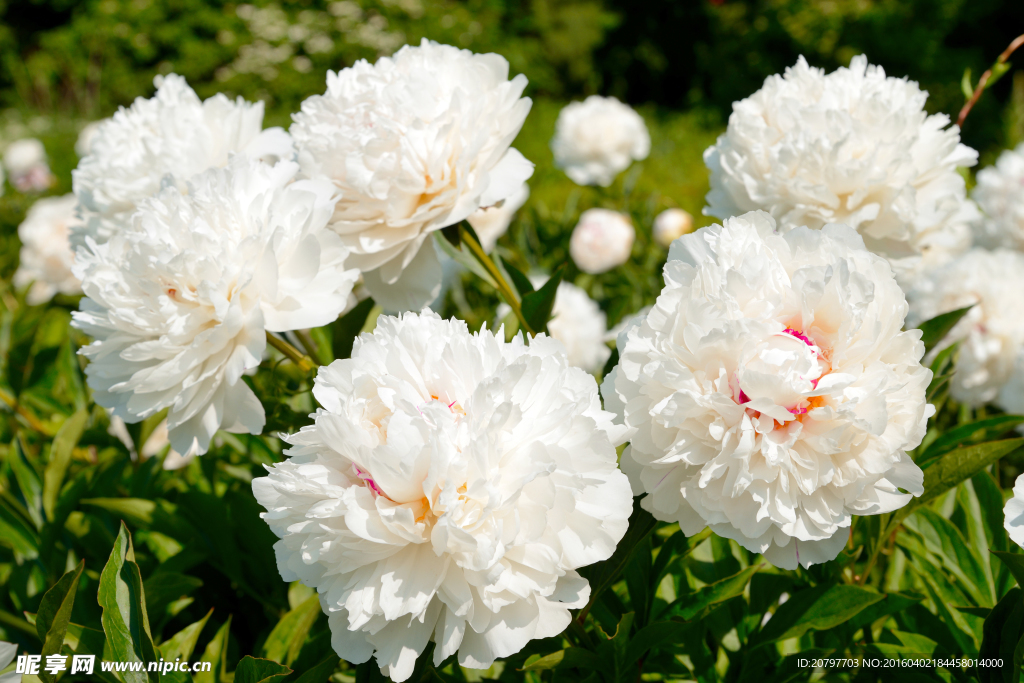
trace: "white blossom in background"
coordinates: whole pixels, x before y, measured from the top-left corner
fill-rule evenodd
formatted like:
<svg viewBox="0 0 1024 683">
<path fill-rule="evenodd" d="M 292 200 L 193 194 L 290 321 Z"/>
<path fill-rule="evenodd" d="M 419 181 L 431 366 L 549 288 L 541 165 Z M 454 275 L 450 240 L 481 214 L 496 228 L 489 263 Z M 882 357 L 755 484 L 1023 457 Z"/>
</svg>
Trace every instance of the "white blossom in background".
<svg viewBox="0 0 1024 683">
<path fill-rule="evenodd" d="M 594 208 L 583 212 L 570 238 L 569 251 L 573 260 L 582 271 L 592 274 L 602 273 L 624 264 L 629 260 L 635 237 L 635 230 L 628 216 L 612 210 Z"/>
<path fill-rule="evenodd" d="M 465 323 L 426 312 L 381 317 L 374 332 L 356 339 L 351 359 L 337 361 L 319 371 L 312 393 L 320 404 L 314 424 L 289 437 L 288 460 L 268 468 L 269 476 L 253 480 L 255 498 L 268 511 L 262 516 L 280 540 L 274 545 L 282 578 L 316 588 L 329 619 L 334 650 L 349 663 L 363 663 L 374 655 L 383 674 L 398 682 L 408 679 L 418 656 L 433 639 L 435 665 L 457 652 L 460 665 L 480 669 L 519 651 L 532 639 L 556 636 L 571 623 L 570 610 L 586 604 L 591 587 L 575 570 L 610 557 L 626 530 L 633 503 L 628 482 L 615 463 L 622 430 L 601 407 L 593 377 L 569 365 L 560 343 L 540 334 L 525 345 L 521 336 L 506 344 L 503 330 L 470 333 Z"/>
<path fill-rule="evenodd" d="M 1006 150 L 1000 155 L 995 166 L 980 170 L 977 174 L 977 183 L 972 194 L 983 214 L 983 218 L 975 222 L 975 244 L 989 248 L 1004 247 L 1024 251 L 1024 142 L 1013 150 Z"/>
<path fill-rule="evenodd" d="M 935 266 L 970 247 L 970 224 L 977 216 L 976 206 L 966 198 L 965 183 L 956 168 L 974 165 L 978 153 L 960 143 L 959 128 L 944 114 L 928 115 L 923 108 L 928 95 L 912 80 L 886 77 L 882 67 L 869 65 L 864 56 L 856 56 L 848 67 L 829 73 L 810 67 L 802 57 L 782 75 L 768 77 L 760 91 L 734 104 L 727 131 L 703 155 L 711 174 L 705 213 L 722 219 L 758 209 L 771 213 L 782 230 L 803 226 L 818 229 L 828 223 L 844 223 L 858 230 L 869 249 L 888 258 L 902 283 L 911 283 L 923 267 Z"/>
<path fill-rule="evenodd" d="M 779 236 L 774 220 L 765 212 L 752 212 L 690 234 L 673 243 L 664 271 L 665 285 L 653 309 L 619 336 L 620 363 L 602 385 L 606 406 L 622 415 L 632 439 L 621 460 L 637 494 L 647 493 L 641 504 L 658 519 L 677 522 L 688 537 L 706 526 L 786 570 L 832 560 L 848 540 L 852 516 L 894 511 L 922 493 L 923 474 L 905 452 L 919 445 L 933 409 L 924 398 L 932 373 L 919 362 L 924 350 L 919 330 L 901 331 L 908 306 L 886 260 L 866 250 L 860 237 L 847 225 L 826 225 L 820 230 L 796 228 Z"/>
<path fill-rule="evenodd" d="M 260 434 L 264 423 L 263 407 L 241 376 L 259 364 L 266 345 L 266 331 L 277 332 L 327 325 L 347 308 L 358 273 L 343 264 L 349 252 L 326 226 L 337 198 L 327 180 L 296 180 L 298 164 L 283 161 L 273 166 L 239 155 L 225 169 L 212 169 L 191 179 L 186 195 L 173 186 L 141 203 L 130 230 L 119 232 L 103 245 L 90 240 L 76 252 L 75 273 L 82 281 L 86 296 L 73 324 L 96 340 L 81 351 L 92 361 L 85 370 L 96 401 L 127 422 L 136 422 L 166 408 L 170 443 L 175 451 L 205 453 L 217 429 Z"/>
<path fill-rule="evenodd" d="M 1024 302 L 1021 295 L 1024 290 L 1024 254 L 1008 249 L 987 250 L 976 248 L 946 265 L 928 272 L 926 278 L 908 293 L 911 309 L 907 325 L 917 325 L 940 314 L 974 305 L 947 335 L 936 351 L 960 341 L 955 373 L 950 383 L 950 393 L 954 399 L 971 407 L 993 403 L 1009 413 L 1020 414 L 1024 409 Z"/>
<path fill-rule="evenodd" d="M 570 365 L 581 368 L 590 373 L 595 373 L 602 370 L 611 353 L 606 341 L 607 329 L 607 318 L 596 302 L 592 300 L 584 290 L 571 283 L 560 281 L 547 328 L 551 335 L 565 346 Z M 535 287 L 543 286 L 543 282 L 534 282 Z"/>
<path fill-rule="evenodd" d="M 22 192 L 42 192 L 52 186 L 54 179 L 49 167 L 45 148 L 39 140 L 34 138 L 24 138 L 13 142 L 6 147 L 3 156 L 3 164 L 7 171 L 9 180 L 14 187 Z"/>
<path fill-rule="evenodd" d="M 485 252 L 490 253 L 496 245 L 498 239 L 506 233 L 516 213 L 526 202 L 530 193 L 529 186 L 524 182 L 519 189 L 498 205 L 480 209 L 469 216 L 467 220 L 477 234 Z"/>
<path fill-rule="evenodd" d="M 322 174 L 333 180 L 341 195 L 331 225 L 352 252 L 349 263 L 364 273 L 364 281 L 377 302 L 387 310 L 418 310 L 439 294 L 442 270 L 431 242 L 431 233 L 466 219 L 478 210 L 512 197 L 533 173 L 533 165 L 511 146 L 531 106 L 531 99 L 521 97 L 527 82 L 524 75 L 508 80 L 509 63 L 497 54 L 478 54 L 424 40 L 418 47 L 407 46 L 372 65 L 363 60 L 337 73 L 328 72 L 326 93 L 306 99 L 291 128 L 305 175 L 312 177 Z"/>
<path fill-rule="evenodd" d="M 72 271 L 74 257 L 69 240 L 70 227 L 78 223 L 75 212 L 76 200 L 73 194 L 60 197 L 48 197 L 37 200 L 30 208 L 18 231 L 21 245 L 18 268 L 13 278 L 13 284 L 19 288 L 31 285 L 25 298 L 29 305 L 38 305 L 51 300 L 57 292 L 72 295 L 81 293 L 81 286 Z"/>
<path fill-rule="evenodd" d="M 550 143 L 556 164 L 577 184 L 609 186 L 618 174 L 625 170 L 632 162 L 646 159 L 650 150 L 650 137 L 643 119 L 635 110 L 615 98 L 592 95 L 582 102 L 573 102 L 562 109 L 556 122 L 555 134 Z"/>
<path fill-rule="evenodd" d="M 101 122 L 89 144 L 88 152 L 72 175 L 74 191 L 81 205 L 83 225 L 72 233 L 72 243 L 77 249 L 89 236 L 100 244 L 128 226 L 138 205 L 168 185 L 186 193 L 190 178 L 208 169 L 226 166 L 232 154 L 241 154 L 270 163 L 291 158 L 294 153 L 289 135 L 280 128 L 262 129 L 264 106 L 262 102 L 251 103 L 239 98 L 233 101 L 221 93 L 202 102 L 180 75 L 155 76 L 156 93 L 151 99 L 137 98 L 130 108 L 122 108 L 110 119 Z"/>
<path fill-rule="evenodd" d="M 653 238 L 661 245 L 668 248 L 675 239 L 691 231 L 693 227 L 693 218 L 687 211 L 677 208 L 670 208 L 661 212 L 655 219 L 653 226 Z"/>
<path fill-rule="evenodd" d="M 1007 501 L 1004 507 L 1004 526 L 1011 540 L 1019 546 L 1024 547 L 1024 475 L 1019 475 L 1015 481 L 1012 495 Z"/>
<path fill-rule="evenodd" d="M 96 139 L 101 126 L 105 124 L 110 119 L 101 119 L 103 120 L 93 121 L 86 124 L 79 133 L 74 148 L 79 159 L 89 155 L 92 149 L 92 146 Z"/>
</svg>

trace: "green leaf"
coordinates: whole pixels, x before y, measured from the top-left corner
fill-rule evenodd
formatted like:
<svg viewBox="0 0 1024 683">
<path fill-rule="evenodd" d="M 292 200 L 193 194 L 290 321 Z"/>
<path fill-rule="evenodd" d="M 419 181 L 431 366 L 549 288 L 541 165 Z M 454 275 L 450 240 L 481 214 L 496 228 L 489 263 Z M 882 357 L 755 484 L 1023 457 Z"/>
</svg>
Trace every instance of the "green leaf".
<svg viewBox="0 0 1024 683">
<path fill-rule="evenodd" d="M 854 631 L 860 628 L 865 627 L 886 616 L 899 613 L 911 606 L 922 601 L 925 596 L 918 594 L 902 593 L 890 593 L 885 595 L 883 600 L 867 607 L 849 621 L 849 627 Z"/>
<path fill-rule="evenodd" d="M 192 675 L 195 683 L 232 683 L 234 675 L 227 672 L 227 652 L 232 618 L 229 614 L 228 618 L 208 644 L 200 661 L 211 663 L 211 670 L 197 672 Z"/>
<path fill-rule="evenodd" d="M 240 662 L 235 672 L 235 683 L 273 683 L 281 680 L 292 673 L 291 669 L 279 663 L 246 655 Z"/>
<path fill-rule="evenodd" d="M 373 298 L 366 298 L 360 302 L 351 310 L 331 324 L 332 332 L 332 351 L 335 359 L 346 359 L 350 358 L 355 338 L 359 335 L 366 322 L 367 318 L 374 306 Z"/>
<path fill-rule="evenodd" d="M 184 662 L 189 660 L 201 633 L 213 611 L 212 607 L 202 619 L 187 626 L 169 639 L 163 642 L 159 647 L 160 656 L 164 659 L 170 661 L 180 657 Z"/>
<path fill-rule="evenodd" d="M 917 461 L 920 466 L 925 467 L 926 463 L 951 451 L 960 446 L 972 445 L 993 440 L 1011 431 L 1024 422 L 1024 416 L 1012 415 L 1001 415 L 994 417 L 959 426 L 941 435 L 931 443 Z"/>
<path fill-rule="evenodd" d="M 333 653 L 322 660 L 301 674 L 293 683 L 325 683 L 330 677 L 339 663 L 340 659 L 337 655 Z"/>
<path fill-rule="evenodd" d="M 907 505 L 894 513 L 890 519 L 889 530 L 895 529 L 899 522 L 931 500 L 970 478 L 1002 457 L 1014 451 L 1024 444 L 1024 438 L 1012 438 L 975 445 L 957 448 L 942 457 L 924 471 L 924 490 L 923 495 L 910 501 Z"/>
<path fill-rule="evenodd" d="M 991 608 L 995 603 L 994 587 L 990 583 L 982 561 L 972 551 L 958 528 L 948 520 L 926 507 L 919 510 L 915 518 L 906 522 L 908 528 L 921 535 L 928 550 L 940 558 L 944 568 L 957 579 L 962 587 L 966 588 L 977 605 Z"/>
<path fill-rule="evenodd" d="M 1020 554 L 1001 551 L 990 551 L 1006 565 L 1017 582 L 1017 585 L 1024 588 L 1024 555 Z"/>
<path fill-rule="evenodd" d="M 449 235 L 445 232 L 451 228 L 440 231 L 444 236 L 438 235 L 436 230 L 434 236 L 434 243 L 441 251 L 491 286 L 497 289 L 497 284 L 494 279 L 481 264 L 474 255 L 460 248 L 458 243 L 452 244 Z"/>
<path fill-rule="evenodd" d="M 496 264 L 500 261 L 521 298 L 530 293 L 535 291 L 533 285 L 527 276 L 513 265 L 503 259 L 497 258 L 495 260 Z"/>
<path fill-rule="evenodd" d="M 8 453 L 7 461 L 13 473 L 26 504 L 25 511 L 33 522 L 37 530 L 41 528 L 43 524 L 42 485 L 38 474 L 28 460 L 20 437 L 15 437 Z"/>
<path fill-rule="evenodd" d="M 933 373 L 933 377 L 926 392 L 926 398 L 928 402 L 937 402 L 936 410 L 938 411 L 944 398 L 943 389 L 947 387 L 949 382 L 955 374 L 956 366 L 954 361 L 960 346 L 960 341 L 951 344 L 937 354 L 930 367 Z"/>
<path fill-rule="evenodd" d="M 633 508 L 626 533 L 609 559 L 583 568 L 580 573 L 589 581 L 591 588 L 591 598 L 580 613 L 580 617 L 585 617 L 603 591 L 613 584 L 618 578 L 636 547 L 656 528 L 658 522 L 649 513 L 641 508 L 638 499 L 634 499 Z"/>
<path fill-rule="evenodd" d="M 1024 635 L 1024 595 L 1020 588 L 1013 588 L 1000 600 L 985 619 L 983 627 L 983 636 L 978 654 L 978 658 L 991 659 L 1003 659 L 1005 670 L 1000 674 L 994 669 L 979 668 L 980 680 L 984 683 L 991 683 L 1020 680 L 1020 662 L 1015 660 L 1015 652 Z M 1013 676 L 1008 675 L 1012 669 Z"/>
<path fill-rule="evenodd" d="M 154 621 L 158 622 L 165 617 L 169 606 L 202 586 L 203 582 L 198 578 L 175 572 L 159 571 L 144 582 L 144 588 L 149 613 L 153 616 Z"/>
<path fill-rule="evenodd" d="M 533 656 L 528 659 L 521 671 L 541 671 L 555 669 L 562 669 L 577 668 L 587 670 L 601 671 L 601 660 L 593 653 L 583 648 L 574 647 L 558 651 L 542 657 Z"/>
<path fill-rule="evenodd" d="M 195 526 L 189 523 L 182 515 L 178 514 L 178 506 L 162 499 L 126 498 L 91 498 L 81 500 L 80 504 L 101 508 L 143 529 L 157 531 L 167 535 L 183 543 L 187 543 L 196 537 L 198 533 Z"/>
<path fill-rule="evenodd" d="M 82 560 L 75 569 L 66 573 L 44 594 L 36 616 L 36 628 L 40 641 L 44 643 L 40 652 L 44 659 L 49 655 L 60 654 L 65 638 L 80 578 L 84 568 L 84 560 Z M 39 677 L 46 683 L 54 683 L 56 676 L 41 670 Z"/>
<path fill-rule="evenodd" d="M 111 659 L 124 662 L 155 662 L 157 658 L 150 631 L 140 571 L 136 563 L 130 535 L 123 521 L 109 559 L 100 575 L 98 601 L 102 610 L 102 623 Z M 156 683 L 158 676 L 154 673 L 150 678 L 146 673 L 126 671 L 121 673 L 126 683 L 144 683 L 151 678 Z"/>
<path fill-rule="evenodd" d="M 314 594 L 298 606 L 285 614 L 280 620 L 268 636 L 261 651 L 261 656 L 266 659 L 287 665 L 291 665 L 296 659 L 311 628 L 321 613 L 318 594 Z"/>
<path fill-rule="evenodd" d="M 660 618 L 677 615 L 686 621 L 693 621 L 702 618 L 720 604 L 743 593 L 751 578 L 763 565 L 757 564 L 746 568 L 733 575 L 704 586 L 690 594 L 680 597 L 666 608 Z"/>
<path fill-rule="evenodd" d="M 0 543 L 12 549 L 18 558 L 32 560 L 39 556 L 40 539 L 36 531 L 28 525 L 24 519 L 12 509 L 8 501 L 0 498 Z"/>
<path fill-rule="evenodd" d="M 758 646 L 777 641 L 798 637 L 810 630 L 826 630 L 848 621 L 865 609 L 883 600 L 885 596 L 871 589 L 854 585 L 839 584 L 830 586 L 819 586 L 797 592 L 776 610 L 771 619 L 758 635 L 751 639 Z"/>
<path fill-rule="evenodd" d="M 924 344 L 926 353 L 936 346 L 973 306 L 972 305 L 942 314 L 921 323 L 918 327 L 923 332 L 921 340 Z"/>
<path fill-rule="evenodd" d="M 624 661 L 624 666 L 632 665 L 648 652 L 666 643 L 679 642 L 684 634 L 691 628 L 689 625 L 673 621 L 656 621 L 641 629 L 631 638 L 626 650 Z"/>
<path fill-rule="evenodd" d="M 564 275 L 566 264 L 559 267 L 539 290 L 525 294 L 522 298 L 521 308 L 524 318 L 531 328 L 538 332 L 547 330 L 547 323 L 550 318 L 558 287 Z"/>
<path fill-rule="evenodd" d="M 53 519 L 55 506 L 74 448 L 77 444 L 85 428 L 89 414 L 86 409 L 81 409 L 65 420 L 58 431 L 53 440 L 50 451 L 50 458 L 44 471 L 42 499 L 43 508 L 48 519 Z"/>
</svg>

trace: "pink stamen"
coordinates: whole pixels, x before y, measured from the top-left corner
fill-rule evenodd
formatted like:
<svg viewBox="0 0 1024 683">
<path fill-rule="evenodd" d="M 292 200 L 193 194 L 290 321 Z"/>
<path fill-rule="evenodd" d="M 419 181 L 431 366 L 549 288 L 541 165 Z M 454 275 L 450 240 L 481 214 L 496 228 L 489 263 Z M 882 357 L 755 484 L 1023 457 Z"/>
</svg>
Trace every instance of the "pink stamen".
<svg viewBox="0 0 1024 683">
<path fill-rule="evenodd" d="M 817 345 L 805 335 L 801 332 L 797 330 L 790 328 L 786 328 L 783 332 L 803 341 L 807 345 L 812 347 L 816 347 Z"/>
<path fill-rule="evenodd" d="M 739 394 L 739 399 L 738 403 L 741 405 L 746 403 L 750 401 L 750 399 L 741 388 Z"/>
<path fill-rule="evenodd" d="M 352 465 L 358 477 L 368 484 L 369 488 L 377 495 L 386 495 L 374 481 L 369 473 L 364 471 L 356 465 Z"/>
</svg>

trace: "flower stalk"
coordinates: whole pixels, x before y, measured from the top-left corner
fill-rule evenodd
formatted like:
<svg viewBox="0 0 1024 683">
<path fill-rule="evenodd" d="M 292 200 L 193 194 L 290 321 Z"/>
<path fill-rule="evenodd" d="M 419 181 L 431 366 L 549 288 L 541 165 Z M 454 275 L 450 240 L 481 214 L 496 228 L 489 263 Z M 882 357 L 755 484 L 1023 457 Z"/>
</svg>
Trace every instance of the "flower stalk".
<svg viewBox="0 0 1024 683">
<path fill-rule="evenodd" d="M 304 354 L 288 342 L 278 337 L 267 331 L 266 335 L 268 343 L 295 363 L 304 372 L 311 372 L 318 367 L 309 356 Z"/>
<path fill-rule="evenodd" d="M 463 229 L 459 231 L 462 243 L 466 245 L 475 258 L 494 280 L 502 297 L 511 308 L 519 321 L 522 328 L 531 336 L 536 336 L 537 332 L 527 321 L 524 316 L 519 298 L 498 267 L 473 236 L 471 232 Z"/>
<path fill-rule="evenodd" d="M 988 85 L 990 80 L 993 76 L 994 71 L 1000 71 L 996 76 L 997 77 L 1005 73 L 1007 61 L 1014 51 L 1024 44 L 1024 33 L 1013 40 L 1007 48 L 1000 54 L 992 68 L 990 68 L 983 73 L 977 86 L 970 97 L 961 110 L 958 116 L 957 125 L 962 128 L 964 121 Z"/>
</svg>

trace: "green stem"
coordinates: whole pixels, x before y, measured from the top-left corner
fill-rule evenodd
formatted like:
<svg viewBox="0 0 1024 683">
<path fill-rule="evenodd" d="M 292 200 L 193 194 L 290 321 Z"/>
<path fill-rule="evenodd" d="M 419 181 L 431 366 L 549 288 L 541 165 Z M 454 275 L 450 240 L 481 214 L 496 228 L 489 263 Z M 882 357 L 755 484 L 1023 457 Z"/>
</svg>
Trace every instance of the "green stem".
<svg viewBox="0 0 1024 683">
<path fill-rule="evenodd" d="M 500 293 L 520 322 L 521 327 L 531 336 L 538 334 L 525 319 L 519 299 L 511 286 L 505 279 L 500 271 L 492 260 L 467 230 L 460 231 L 461 241 L 465 244 L 476 259 L 496 282 Z"/>
<path fill-rule="evenodd" d="M 303 372 L 310 372 L 314 370 L 318 367 L 312 360 L 289 343 L 267 331 L 266 335 L 268 343 L 284 355 L 296 363 Z"/>
</svg>

